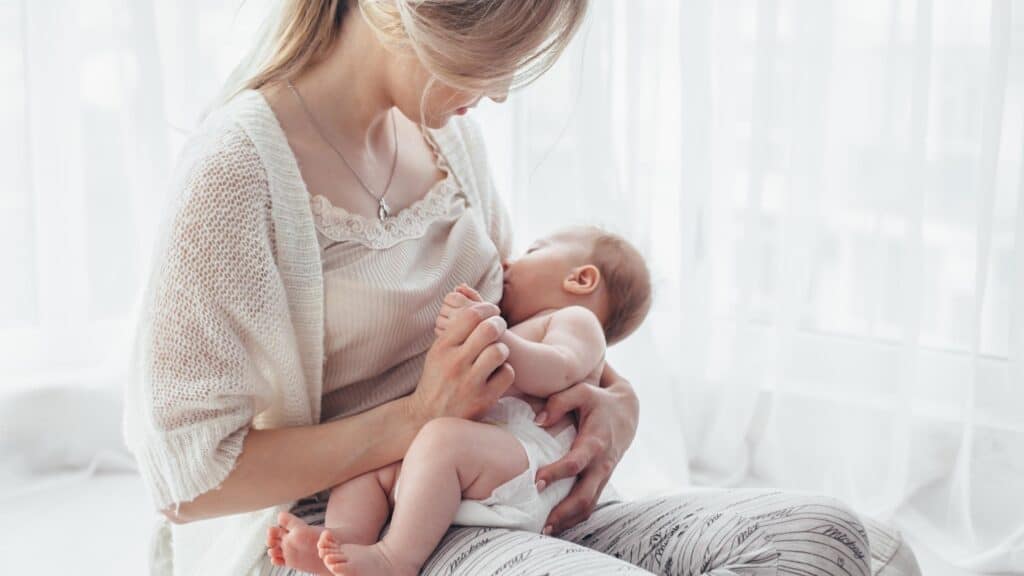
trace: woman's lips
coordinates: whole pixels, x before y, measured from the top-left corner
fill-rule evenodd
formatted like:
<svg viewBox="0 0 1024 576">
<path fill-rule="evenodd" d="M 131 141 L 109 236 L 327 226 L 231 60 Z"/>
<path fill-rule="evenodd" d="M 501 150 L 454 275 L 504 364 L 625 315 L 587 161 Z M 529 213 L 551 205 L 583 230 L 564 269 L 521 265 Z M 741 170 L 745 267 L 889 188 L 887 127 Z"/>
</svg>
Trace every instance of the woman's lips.
<svg viewBox="0 0 1024 576">
<path fill-rule="evenodd" d="M 456 114 L 463 115 L 464 115 L 468 112 L 468 108 L 466 107 L 461 107 L 456 110 Z"/>
</svg>

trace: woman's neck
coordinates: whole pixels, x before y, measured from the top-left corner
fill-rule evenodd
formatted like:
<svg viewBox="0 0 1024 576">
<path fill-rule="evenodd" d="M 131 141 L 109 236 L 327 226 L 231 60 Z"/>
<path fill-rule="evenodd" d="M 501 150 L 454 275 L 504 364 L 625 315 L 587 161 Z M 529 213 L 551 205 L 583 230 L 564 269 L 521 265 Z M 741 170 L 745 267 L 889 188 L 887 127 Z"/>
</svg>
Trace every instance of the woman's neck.
<svg viewBox="0 0 1024 576">
<path fill-rule="evenodd" d="M 358 7 L 351 7 L 345 17 L 340 32 L 326 57 L 292 81 L 315 116 L 320 126 L 334 141 L 346 140 L 371 149 L 373 143 L 391 137 L 384 129 L 389 129 L 388 112 L 394 105 L 388 85 L 388 72 L 393 56 L 382 46 L 374 33 L 363 19 Z"/>
</svg>

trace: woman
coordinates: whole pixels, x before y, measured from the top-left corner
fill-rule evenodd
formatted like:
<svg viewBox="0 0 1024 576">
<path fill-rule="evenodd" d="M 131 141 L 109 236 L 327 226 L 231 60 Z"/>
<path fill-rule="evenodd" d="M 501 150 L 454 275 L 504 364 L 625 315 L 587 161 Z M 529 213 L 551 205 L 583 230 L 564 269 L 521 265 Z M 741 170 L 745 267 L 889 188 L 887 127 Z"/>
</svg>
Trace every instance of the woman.
<svg viewBox="0 0 1024 576">
<path fill-rule="evenodd" d="M 481 138 L 473 123 L 460 117 L 484 97 L 503 102 L 509 89 L 529 81 L 548 68 L 578 29 L 587 0 L 287 0 L 282 9 L 273 48 L 241 92 L 208 117 L 180 159 L 177 201 L 165 226 L 139 327 L 137 384 L 127 392 L 126 435 L 147 486 L 166 518 L 154 539 L 154 572 L 182 574 L 287 574 L 266 556 L 266 528 L 280 521 L 285 540 L 299 542 L 322 517 L 327 489 L 341 482 L 399 460 L 423 423 L 442 415 L 476 419 L 488 409 L 515 378 L 496 342 L 505 327 L 497 309 L 502 283 L 501 259 L 509 256 L 512 245 L 508 217 L 493 189 Z M 637 430 L 638 402 L 629 383 L 608 367 L 597 387 L 581 384 L 549 399 L 547 422 L 577 412 L 580 432 L 570 454 L 538 472 L 538 485 L 578 474 L 572 493 L 550 515 L 548 532 L 561 538 L 486 528 L 452 528 L 424 569 L 424 574 L 535 573 L 775 573 L 776 568 L 819 574 L 868 574 L 870 545 L 857 517 L 829 498 L 761 492 L 708 491 L 638 502 L 618 502 L 604 486 Z M 443 294 L 465 280 L 488 301 L 457 315 L 452 332 L 434 341 L 433 325 Z M 872 531 L 875 558 L 896 567 L 907 550 L 893 539 L 880 554 Z"/>
</svg>

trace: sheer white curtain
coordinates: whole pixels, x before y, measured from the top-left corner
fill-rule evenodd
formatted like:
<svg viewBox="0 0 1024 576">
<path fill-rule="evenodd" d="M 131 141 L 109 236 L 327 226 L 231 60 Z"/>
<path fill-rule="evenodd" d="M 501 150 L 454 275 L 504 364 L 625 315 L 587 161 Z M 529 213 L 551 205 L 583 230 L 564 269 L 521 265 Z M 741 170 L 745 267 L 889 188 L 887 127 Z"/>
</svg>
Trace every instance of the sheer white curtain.
<svg viewBox="0 0 1024 576">
<path fill-rule="evenodd" d="M 266 12 L 268 0 L 0 0 L 0 128 L 0 298 L 0 392 L 42 385 L 70 383 L 102 386 L 123 375 L 130 342 L 131 318 L 151 254 L 151 242 L 165 198 L 164 184 L 184 137 L 246 49 Z"/>
<path fill-rule="evenodd" d="M 655 307 L 643 330 L 611 351 L 612 363 L 633 381 L 643 402 L 641 429 L 615 478 L 622 491 L 639 496 L 691 484 L 776 486 L 835 494 L 864 512 L 894 518 L 908 533 L 962 566 L 982 570 L 1024 571 L 1024 212 L 1024 6 L 1014 2 L 961 0 L 595 0 L 587 26 L 553 71 L 505 104 L 476 110 L 486 132 L 497 180 L 513 212 L 519 244 L 571 222 L 599 222 L 632 238 L 648 257 L 656 279 Z M 184 137 L 250 43 L 272 0 L 0 0 L 0 182 L 0 374 L 0 392 L 58 382 L 103 386 L 121 378 L 131 337 L 129 329 L 165 192 L 163 184 Z"/>
<path fill-rule="evenodd" d="M 656 303 L 643 331 L 611 352 L 610 359 L 633 381 L 643 402 L 641 430 L 616 478 L 635 495 L 693 484 L 773 486 L 830 493 L 869 513 L 891 519 L 953 563 L 979 570 L 1024 571 L 1024 127 L 1024 5 L 1007 1 L 646 0 L 596 3 L 587 28 L 555 70 L 507 104 L 483 110 L 492 153 L 517 226 L 518 245 L 569 221 L 600 222 L 631 237 L 649 258 L 656 278 Z"/>
</svg>

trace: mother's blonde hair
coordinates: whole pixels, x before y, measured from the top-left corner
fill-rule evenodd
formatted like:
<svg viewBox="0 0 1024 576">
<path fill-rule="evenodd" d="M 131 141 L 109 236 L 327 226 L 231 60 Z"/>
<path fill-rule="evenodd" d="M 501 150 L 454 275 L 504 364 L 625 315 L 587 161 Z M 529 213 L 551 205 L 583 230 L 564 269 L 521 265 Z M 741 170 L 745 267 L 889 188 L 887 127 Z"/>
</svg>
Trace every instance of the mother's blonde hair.
<svg viewBox="0 0 1024 576">
<path fill-rule="evenodd" d="M 276 15 L 267 21 L 261 34 L 263 38 L 230 78 L 222 100 L 226 100 L 243 89 L 253 89 L 297 75 L 326 55 L 340 32 L 342 22 L 351 5 L 357 5 L 365 20 L 385 46 L 399 52 L 414 54 L 435 78 L 455 88 L 481 92 L 502 91 L 529 83 L 546 71 L 560 55 L 582 22 L 588 0 L 283 0 Z"/>
</svg>

